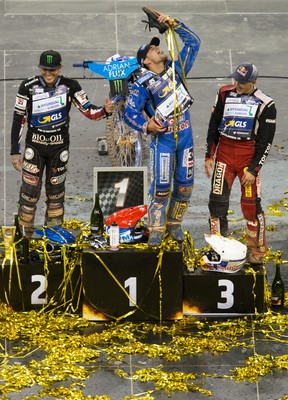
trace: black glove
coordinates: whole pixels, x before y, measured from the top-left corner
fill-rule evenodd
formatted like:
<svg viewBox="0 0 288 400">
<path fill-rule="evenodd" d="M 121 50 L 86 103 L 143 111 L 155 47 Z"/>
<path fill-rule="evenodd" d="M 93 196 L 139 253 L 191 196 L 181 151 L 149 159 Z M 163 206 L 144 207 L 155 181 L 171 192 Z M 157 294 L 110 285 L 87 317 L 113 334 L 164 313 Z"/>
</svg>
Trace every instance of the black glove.
<svg viewBox="0 0 288 400">
<path fill-rule="evenodd" d="M 161 14 L 156 10 L 151 7 L 145 7 L 147 6 L 143 7 L 142 8 L 142 9 L 146 14 L 148 18 L 148 21 L 146 21 L 142 20 L 142 22 L 146 23 L 146 30 L 148 26 L 149 27 L 149 31 L 151 31 L 151 28 L 157 28 L 162 35 L 169 27 L 168 23 L 162 23 L 158 21 L 158 18 Z"/>
</svg>

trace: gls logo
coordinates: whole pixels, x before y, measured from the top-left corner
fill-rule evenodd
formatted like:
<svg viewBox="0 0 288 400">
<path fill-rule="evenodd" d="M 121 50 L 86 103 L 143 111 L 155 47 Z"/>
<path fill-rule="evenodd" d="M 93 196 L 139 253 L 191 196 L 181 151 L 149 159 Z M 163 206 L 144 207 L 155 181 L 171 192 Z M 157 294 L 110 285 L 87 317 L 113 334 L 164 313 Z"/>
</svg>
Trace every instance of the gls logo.
<svg viewBox="0 0 288 400">
<path fill-rule="evenodd" d="M 246 128 L 247 124 L 247 122 L 245 121 L 238 121 L 230 120 L 229 122 L 225 123 L 225 127 L 229 127 L 242 128 Z"/>
<path fill-rule="evenodd" d="M 62 118 L 62 113 L 60 112 L 56 114 L 52 114 L 51 116 L 44 116 L 41 120 L 39 117 L 38 121 L 40 124 L 44 124 L 56 121 Z"/>
<path fill-rule="evenodd" d="M 171 89 L 170 85 L 165 86 L 162 90 L 162 93 L 160 93 L 158 94 L 159 98 L 163 98 L 167 96 L 167 95 L 170 91 Z"/>
</svg>

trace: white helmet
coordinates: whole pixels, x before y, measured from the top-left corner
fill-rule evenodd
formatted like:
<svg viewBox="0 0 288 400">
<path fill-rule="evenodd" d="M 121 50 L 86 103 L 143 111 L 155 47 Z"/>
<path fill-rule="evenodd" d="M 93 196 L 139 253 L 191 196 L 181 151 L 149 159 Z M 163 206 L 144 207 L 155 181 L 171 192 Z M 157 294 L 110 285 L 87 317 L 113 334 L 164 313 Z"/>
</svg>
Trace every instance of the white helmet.
<svg viewBox="0 0 288 400">
<path fill-rule="evenodd" d="M 231 238 L 224 237 L 216 234 L 204 234 L 206 242 L 211 245 L 212 249 L 202 252 L 202 257 L 200 260 L 201 268 L 206 271 L 212 271 L 228 273 L 234 273 L 240 270 L 245 262 L 246 261 L 247 249 L 246 245 L 235 239 Z"/>
</svg>

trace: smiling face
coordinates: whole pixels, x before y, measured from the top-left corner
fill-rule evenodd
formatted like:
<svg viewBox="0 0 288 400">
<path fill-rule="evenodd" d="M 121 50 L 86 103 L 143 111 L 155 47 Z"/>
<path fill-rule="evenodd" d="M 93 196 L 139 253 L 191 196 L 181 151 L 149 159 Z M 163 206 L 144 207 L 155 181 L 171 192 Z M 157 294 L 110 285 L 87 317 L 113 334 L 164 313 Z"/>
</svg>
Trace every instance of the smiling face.
<svg viewBox="0 0 288 400">
<path fill-rule="evenodd" d="M 53 85 L 55 82 L 61 71 L 61 68 L 55 69 L 48 69 L 40 68 L 40 73 L 42 77 L 47 85 L 48 86 L 53 86 Z"/>
<path fill-rule="evenodd" d="M 250 94 L 254 89 L 254 85 L 255 87 L 256 80 L 254 81 L 243 83 L 239 83 L 239 82 L 235 80 L 235 86 L 237 94 L 241 94 L 239 95 L 246 94 Z"/>
</svg>

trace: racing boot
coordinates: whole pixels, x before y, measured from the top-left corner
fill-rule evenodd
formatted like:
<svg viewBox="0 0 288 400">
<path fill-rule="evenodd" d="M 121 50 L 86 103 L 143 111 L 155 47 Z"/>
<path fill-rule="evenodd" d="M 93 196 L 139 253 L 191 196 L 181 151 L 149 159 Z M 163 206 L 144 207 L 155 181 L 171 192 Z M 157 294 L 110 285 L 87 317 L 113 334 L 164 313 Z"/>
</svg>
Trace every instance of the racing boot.
<svg viewBox="0 0 288 400">
<path fill-rule="evenodd" d="M 213 234 L 218 234 L 224 236 L 228 236 L 228 224 L 227 219 L 223 218 L 219 218 L 213 217 L 211 216 L 209 219 L 210 233 Z"/>
<path fill-rule="evenodd" d="M 149 234 L 148 245 L 149 247 L 153 247 L 160 246 L 165 233 L 165 227 L 156 227 L 158 228 L 153 227 L 149 227 Z"/>
<path fill-rule="evenodd" d="M 166 228 L 174 240 L 181 242 L 184 240 L 184 233 L 181 226 L 183 219 L 184 215 L 187 211 L 189 202 L 187 201 L 183 201 L 175 200 L 171 199 L 167 216 L 167 219 Z"/>
<path fill-rule="evenodd" d="M 34 230 L 34 228 L 35 208 L 24 205 L 20 205 L 19 212 L 19 225 L 22 235 L 28 239 L 32 237 Z"/>
<path fill-rule="evenodd" d="M 215 217 L 212 217 L 212 215 L 209 219 L 210 233 L 213 234 L 221 234 L 220 231 L 220 219 Z"/>
<path fill-rule="evenodd" d="M 247 256 L 247 260 L 250 264 L 254 265 L 258 265 L 263 263 L 263 257 L 265 256 L 267 248 L 266 247 L 266 239 L 265 222 L 265 218 L 263 213 L 257 215 L 257 221 L 247 221 L 246 226 L 246 234 Z"/>
<path fill-rule="evenodd" d="M 63 223 L 64 217 L 64 207 L 63 202 L 55 203 L 46 201 L 46 205 L 45 220 L 44 225 L 48 226 L 49 227 L 53 226 L 57 226 L 61 227 Z"/>
</svg>

